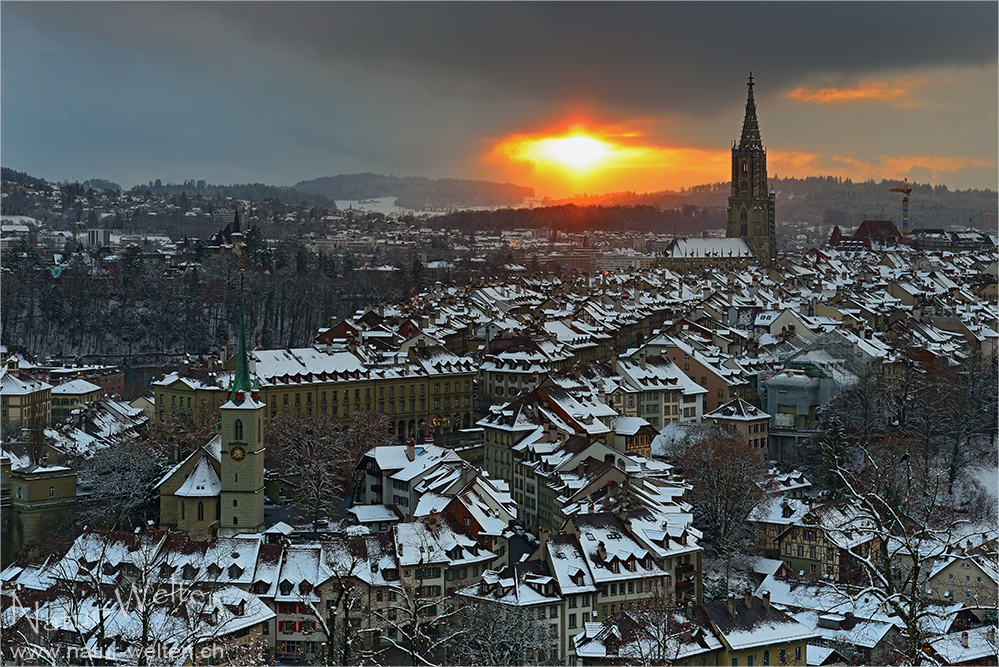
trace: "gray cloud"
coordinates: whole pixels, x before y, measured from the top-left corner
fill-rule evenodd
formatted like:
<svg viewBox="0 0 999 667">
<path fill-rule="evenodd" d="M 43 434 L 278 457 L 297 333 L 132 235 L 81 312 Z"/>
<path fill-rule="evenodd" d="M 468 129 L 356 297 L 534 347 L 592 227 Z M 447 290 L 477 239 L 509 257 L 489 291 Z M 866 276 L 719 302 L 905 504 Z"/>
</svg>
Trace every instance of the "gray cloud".
<svg viewBox="0 0 999 667">
<path fill-rule="evenodd" d="M 126 171 L 161 168 L 132 180 L 167 177 L 169 169 L 220 169 L 226 163 L 235 177 L 252 176 L 279 182 L 350 170 L 411 170 L 429 175 L 454 175 L 481 146 L 482 137 L 497 136 L 565 110 L 580 107 L 620 119 L 677 114 L 728 120 L 742 108 L 745 76 L 751 68 L 758 77 L 761 100 L 776 99 L 788 88 L 813 83 L 848 83 L 864 76 L 945 66 L 995 66 L 999 4 L 982 2 L 861 3 L 625 2 L 491 3 L 380 2 L 56 3 L 4 1 L 2 30 L 4 158 L 53 163 L 61 152 L 45 144 L 63 141 L 63 164 L 113 168 L 114 160 L 135 165 Z M 149 152 L 145 168 L 140 157 L 126 152 Z"/>
</svg>

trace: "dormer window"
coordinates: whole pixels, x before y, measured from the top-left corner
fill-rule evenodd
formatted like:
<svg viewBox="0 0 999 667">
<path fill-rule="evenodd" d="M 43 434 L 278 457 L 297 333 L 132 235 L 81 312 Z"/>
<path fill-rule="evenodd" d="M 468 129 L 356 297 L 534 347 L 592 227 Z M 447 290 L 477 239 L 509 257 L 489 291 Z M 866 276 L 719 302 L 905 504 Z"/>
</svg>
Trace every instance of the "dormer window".
<svg viewBox="0 0 999 667">
<path fill-rule="evenodd" d="M 232 564 L 228 569 L 228 574 L 231 579 L 238 579 L 242 574 L 244 570 L 236 564 Z"/>
<path fill-rule="evenodd" d="M 293 584 L 286 580 L 279 583 L 279 588 L 282 595 L 288 595 L 292 592 L 293 588 Z"/>
<path fill-rule="evenodd" d="M 299 584 L 299 589 L 302 594 L 309 594 L 312 589 L 312 585 L 308 581 L 304 581 Z"/>
</svg>

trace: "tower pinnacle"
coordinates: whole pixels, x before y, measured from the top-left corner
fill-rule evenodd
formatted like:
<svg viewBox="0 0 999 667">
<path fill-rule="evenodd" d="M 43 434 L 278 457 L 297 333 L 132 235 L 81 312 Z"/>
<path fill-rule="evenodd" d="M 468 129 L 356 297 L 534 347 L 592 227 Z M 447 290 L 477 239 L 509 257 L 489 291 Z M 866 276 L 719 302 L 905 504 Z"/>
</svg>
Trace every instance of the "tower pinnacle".
<svg viewBox="0 0 999 667">
<path fill-rule="evenodd" d="M 750 72 L 748 82 L 748 93 L 744 121 L 739 145 L 739 149 L 756 148 L 762 149 L 762 141 L 759 128 L 756 108 L 753 90 L 754 85 L 752 72 Z"/>
<path fill-rule="evenodd" d="M 249 371 L 249 362 L 246 347 L 245 335 L 244 312 L 245 308 L 243 292 L 243 269 L 240 269 L 240 312 L 239 335 L 236 367 L 230 390 L 230 400 L 237 404 L 242 403 L 247 392 L 251 392 L 255 389 Z"/>
</svg>

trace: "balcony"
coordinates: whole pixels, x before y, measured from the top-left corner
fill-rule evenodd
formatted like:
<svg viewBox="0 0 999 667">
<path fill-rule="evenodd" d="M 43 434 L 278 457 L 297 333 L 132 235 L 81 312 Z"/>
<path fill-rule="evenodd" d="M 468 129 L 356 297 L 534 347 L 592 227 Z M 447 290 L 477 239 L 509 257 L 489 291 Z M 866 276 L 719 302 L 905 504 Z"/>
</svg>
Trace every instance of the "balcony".
<svg viewBox="0 0 999 667">
<path fill-rule="evenodd" d="M 683 577 L 685 575 L 690 574 L 694 572 L 694 564 L 679 564 L 675 569 L 676 574 L 677 578 Z"/>
<path fill-rule="evenodd" d="M 678 581 L 676 585 L 676 590 L 677 594 L 693 594 L 694 590 L 694 580 L 684 580 L 682 581 Z"/>
</svg>

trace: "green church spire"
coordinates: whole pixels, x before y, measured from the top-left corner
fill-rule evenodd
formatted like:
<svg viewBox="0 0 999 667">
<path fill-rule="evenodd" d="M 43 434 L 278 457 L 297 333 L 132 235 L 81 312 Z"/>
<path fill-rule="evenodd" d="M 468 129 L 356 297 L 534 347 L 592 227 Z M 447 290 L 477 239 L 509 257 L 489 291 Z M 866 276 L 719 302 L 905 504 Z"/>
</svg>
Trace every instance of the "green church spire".
<svg viewBox="0 0 999 667">
<path fill-rule="evenodd" d="M 248 392 L 252 392 L 254 388 L 249 371 L 249 361 L 246 347 L 244 315 L 245 307 L 243 292 L 243 269 L 240 269 L 240 310 L 239 337 L 236 367 L 232 382 L 230 393 L 230 401 L 240 404 Z"/>
</svg>

